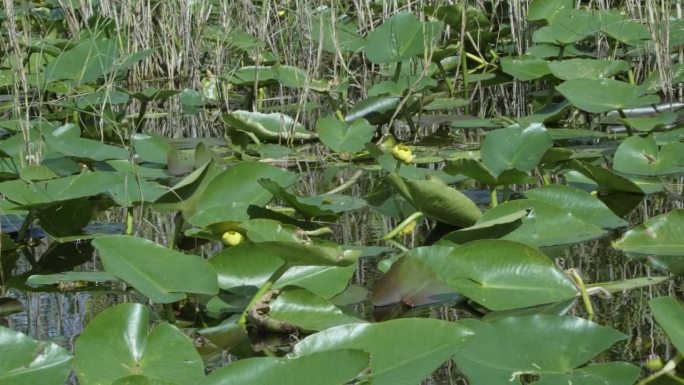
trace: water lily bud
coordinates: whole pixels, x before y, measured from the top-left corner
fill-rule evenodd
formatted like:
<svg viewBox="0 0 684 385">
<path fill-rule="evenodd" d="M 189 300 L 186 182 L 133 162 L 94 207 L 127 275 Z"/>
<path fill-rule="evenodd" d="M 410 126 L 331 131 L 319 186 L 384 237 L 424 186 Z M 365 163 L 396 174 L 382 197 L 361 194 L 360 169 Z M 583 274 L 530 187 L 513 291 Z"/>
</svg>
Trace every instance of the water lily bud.
<svg viewBox="0 0 684 385">
<path fill-rule="evenodd" d="M 244 236 L 240 233 L 236 231 L 227 231 L 223 233 L 222 237 L 222 241 L 224 245 L 229 246 L 234 246 L 238 245 L 243 242 L 244 238 Z"/>
<path fill-rule="evenodd" d="M 411 235 L 414 230 L 416 226 L 416 221 L 414 220 L 407 225 L 400 231 L 400 235 L 404 236 L 408 236 Z"/>
<path fill-rule="evenodd" d="M 663 368 L 664 364 L 662 360 L 659 355 L 655 354 L 651 354 L 644 358 L 643 365 L 643 367 L 649 370 L 654 372 L 659 370 Z"/>
<path fill-rule="evenodd" d="M 414 158 L 411 149 L 407 146 L 401 145 L 395 145 L 392 150 L 392 154 L 394 158 L 400 161 L 405 164 L 411 164 Z"/>
</svg>

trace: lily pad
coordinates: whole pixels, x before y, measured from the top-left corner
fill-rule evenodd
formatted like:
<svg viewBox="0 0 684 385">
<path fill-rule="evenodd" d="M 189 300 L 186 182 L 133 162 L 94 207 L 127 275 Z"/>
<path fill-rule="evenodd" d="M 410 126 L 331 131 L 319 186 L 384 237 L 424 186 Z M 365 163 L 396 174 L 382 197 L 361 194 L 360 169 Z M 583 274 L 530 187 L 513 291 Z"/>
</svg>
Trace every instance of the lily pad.
<svg viewBox="0 0 684 385">
<path fill-rule="evenodd" d="M 586 222 L 602 228 L 614 228 L 627 226 L 628 222 L 614 214 L 606 205 L 594 196 L 586 192 L 576 188 L 562 185 L 548 185 L 525 192 L 525 195 L 529 198 L 555 205 L 571 213 L 578 218 Z"/>
<path fill-rule="evenodd" d="M 508 201 L 485 212 L 479 221 L 488 221 L 528 209 L 534 210 L 528 216 L 522 219 L 522 225 L 502 238 L 542 247 L 569 245 L 598 238 L 606 234 L 604 230 L 597 226 L 586 222 L 569 212 L 555 205 L 546 202 L 533 199 Z"/>
<path fill-rule="evenodd" d="M 374 63 L 396 63 L 414 56 L 423 55 L 427 49 L 431 47 L 433 40 L 437 38 L 441 32 L 443 27 L 442 22 L 420 22 L 412 12 L 400 12 L 387 19 L 378 27 L 369 34 L 364 52 L 370 61 Z"/>
<path fill-rule="evenodd" d="M 508 56 L 501 59 L 500 61 L 503 71 L 518 80 L 523 81 L 535 80 L 551 73 L 550 65 L 547 61 L 534 56 L 525 55 L 516 57 Z"/>
<path fill-rule="evenodd" d="M 664 267 L 676 274 L 684 274 L 684 241 L 681 236 L 684 231 L 684 209 L 671 211 L 667 213 L 653 217 L 625 233 L 622 237 L 613 243 L 613 247 L 628 253 L 644 256 L 649 256 L 649 260 L 657 267 Z"/>
<path fill-rule="evenodd" d="M 198 210 L 208 209 L 224 204 L 228 201 L 263 206 L 271 200 L 273 195 L 258 182 L 263 178 L 269 178 L 285 188 L 296 181 L 296 176 L 289 172 L 262 162 L 243 161 L 220 173 L 207 186 L 197 205 Z"/>
<path fill-rule="evenodd" d="M 365 119 L 357 119 L 350 123 L 339 120 L 332 116 L 319 118 L 316 123 L 316 130 L 322 142 L 332 150 L 338 152 L 346 152 L 355 153 L 364 149 L 365 144 L 370 142 L 374 135 L 375 131 L 375 127 L 371 126 Z"/>
<path fill-rule="evenodd" d="M 52 385 L 63 385 L 71 369 L 71 356 L 65 349 L 51 342 L 34 340 L 22 333 L 0 326 L 0 366 L 0 382 L 8 384 L 25 385 L 41 384 Z"/>
<path fill-rule="evenodd" d="M 575 58 L 559 61 L 553 61 L 548 64 L 549 69 L 554 76 L 562 80 L 567 80 L 579 78 L 596 79 L 605 79 L 610 78 L 622 72 L 626 72 L 630 70 L 630 64 L 623 60 L 606 60 L 592 59 Z"/>
<path fill-rule="evenodd" d="M 556 86 L 556 90 L 569 100 L 575 107 L 591 113 L 601 113 L 614 110 L 619 110 L 653 104 L 660 102 L 660 98 L 656 95 L 643 95 L 641 88 L 635 85 L 611 79 L 596 79 L 578 78 L 565 81 L 566 82 Z"/>
<path fill-rule="evenodd" d="M 129 376 L 138 375 L 167 384 L 195 384 L 204 378 L 204 369 L 202 359 L 189 338 L 175 327 L 169 324 L 161 324 L 149 331 L 149 311 L 143 304 L 120 304 L 105 310 L 89 323 L 76 342 L 74 366 L 80 383 L 84 385 L 110 383 Z"/>
<path fill-rule="evenodd" d="M 614 156 L 614 169 L 619 172 L 630 174 L 649 176 L 658 176 L 684 173 L 684 143 L 674 142 L 666 144 L 659 149 L 655 139 L 652 135 L 643 138 L 637 136 L 633 136 L 625 139 L 618 148 Z"/>
<path fill-rule="evenodd" d="M 676 349 L 680 352 L 684 352 L 684 310 L 681 305 L 676 299 L 669 297 L 660 297 L 649 300 L 649 305 L 656 321 L 665 332 Z"/>
<path fill-rule="evenodd" d="M 334 327 L 312 335 L 299 342 L 294 348 L 294 355 L 299 356 L 338 349 L 358 349 L 370 353 L 371 358 L 369 378 L 374 385 L 414 385 L 425 378 L 450 357 L 461 349 L 464 344 L 471 336 L 471 331 L 459 323 L 448 322 L 434 319 L 412 318 L 369 324 L 353 324 Z"/>
<path fill-rule="evenodd" d="M 338 349 L 296 357 L 261 357 L 244 359 L 227 365 L 214 371 L 197 385 L 249 385 L 253 384 L 268 385 L 341 385 L 346 384 L 361 373 L 368 366 L 369 358 L 368 354 L 360 350 L 344 349 Z"/>
<path fill-rule="evenodd" d="M 496 178 L 504 171 L 514 169 L 525 172 L 531 171 L 538 165 L 544 154 L 553 144 L 551 137 L 542 124 L 535 123 L 525 128 L 521 127 L 517 125 L 492 131 L 486 137 L 481 147 L 482 160 L 485 165 Z"/>
<path fill-rule="evenodd" d="M 475 330 L 475 336 L 467 342 L 465 349 L 455 354 L 455 360 L 459 368 L 468 378 L 471 385 L 508 384 L 521 384 L 520 377 L 525 374 L 539 376 L 539 383 L 549 384 L 582 383 L 576 382 L 585 370 L 600 372 L 596 364 L 579 369 L 576 368 L 627 336 L 617 331 L 577 317 L 548 315 L 535 315 L 533 316 L 510 317 L 492 323 L 470 320 L 461 321 L 464 325 Z M 610 363 L 601 365 L 609 365 L 601 376 L 603 381 L 598 383 L 613 385 L 633 383 L 639 375 L 639 368 L 626 363 Z M 622 379 L 627 378 L 628 382 L 615 382 L 616 378 Z"/>
<path fill-rule="evenodd" d="M 464 295 L 490 310 L 508 310 L 561 301 L 575 297 L 579 293 L 572 282 L 547 256 L 531 246 L 515 242 L 500 240 L 479 240 L 456 248 L 449 252 L 442 248 L 426 247 L 411 250 L 408 254 L 428 264 L 439 278 L 456 291 Z"/>
<path fill-rule="evenodd" d="M 209 263 L 201 257 L 184 254 L 144 239 L 130 236 L 117 235 L 101 237 L 93 241 L 93 245 L 98 251 L 106 272 L 127 282 L 156 303 L 170 303 L 186 298 L 186 293 L 209 294 L 218 294 L 218 281 L 216 273 Z"/>
<path fill-rule="evenodd" d="M 320 297 L 301 288 L 288 288 L 280 292 L 275 300 L 269 302 L 269 311 L 265 316 L 268 320 L 295 326 L 299 329 L 306 331 L 318 331 L 341 325 L 356 323 L 365 323 L 366 321 L 345 314 L 338 308 L 325 299 Z"/>
<path fill-rule="evenodd" d="M 313 132 L 306 130 L 303 125 L 297 123 L 292 117 L 279 113 L 271 113 L 267 114 L 255 112 L 243 111 L 234 111 L 223 116 L 223 119 L 228 125 L 237 130 L 252 134 L 260 140 L 272 141 L 287 140 L 311 140 L 317 138 L 317 134 Z"/>
</svg>

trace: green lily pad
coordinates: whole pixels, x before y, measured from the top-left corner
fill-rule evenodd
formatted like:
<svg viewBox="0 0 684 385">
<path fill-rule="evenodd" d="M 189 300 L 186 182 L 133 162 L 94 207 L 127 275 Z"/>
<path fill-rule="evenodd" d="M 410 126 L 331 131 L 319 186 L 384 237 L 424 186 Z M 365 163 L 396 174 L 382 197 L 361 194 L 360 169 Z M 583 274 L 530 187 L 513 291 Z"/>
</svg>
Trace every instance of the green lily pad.
<svg viewBox="0 0 684 385">
<path fill-rule="evenodd" d="M 361 254 L 359 251 L 348 249 L 332 244 L 328 245 L 320 244 L 308 244 L 295 242 L 279 241 L 270 241 L 258 243 L 260 247 L 276 255 L 284 261 L 292 265 L 338 266 L 346 266 L 355 263 Z"/>
<path fill-rule="evenodd" d="M 306 218 L 319 217 L 335 217 L 344 212 L 355 210 L 366 206 L 366 202 L 362 199 L 339 194 L 321 195 L 313 197 L 299 197 L 286 191 L 286 190 L 274 181 L 267 179 L 262 179 L 258 182 L 277 198 L 291 205 L 295 210 Z"/>
<path fill-rule="evenodd" d="M 482 160 L 485 165 L 496 178 L 504 171 L 514 169 L 525 172 L 533 170 L 539 163 L 544 154 L 548 148 L 552 147 L 553 143 L 549 134 L 543 125 L 539 124 L 532 124 L 525 129 L 517 125 L 492 131 L 486 136 L 481 148 Z"/>
<path fill-rule="evenodd" d="M 592 372 L 604 381 L 589 382 L 615 385 L 633 383 L 639 375 L 639 368 L 625 363 L 607 363 L 601 375 L 598 365 L 592 365 L 579 369 L 575 369 L 618 341 L 626 339 L 625 335 L 617 331 L 577 317 L 548 315 L 535 315 L 533 316 L 510 317 L 490 323 L 473 320 L 461 321 L 464 325 L 475 330 L 475 336 L 466 343 L 466 348 L 456 353 L 454 360 L 472 385 L 507 384 L 520 384 L 520 377 L 524 374 L 539 376 L 539 382 L 546 384 L 586 383 L 577 380 L 587 371 Z M 628 382 L 615 382 L 616 378 L 622 379 L 627 378 Z"/>
<path fill-rule="evenodd" d="M 477 240 L 484 239 L 494 239 L 501 238 L 508 234 L 522 225 L 522 219 L 528 216 L 531 210 L 520 210 L 520 211 L 487 220 L 480 220 L 475 225 L 462 229 L 451 232 L 441 238 L 440 242 L 449 242 L 455 244 L 460 245 Z"/>
<path fill-rule="evenodd" d="M 0 375 L 0 381 L 7 384 L 26 385 L 40 384 L 53 385 L 63 385 L 71 369 L 71 356 L 65 349 L 51 342 L 34 340 L 22 333 L 0 326 Z"/>
<path fill-rule="evenodd" d="M 660 297 L 649 300 L 649 306 L 657 323 L 665 332 L 676 349 L 680 352 L 684 352 L 684 310 L 681 305 L 676 299 L 669 297 Z"/>
<path fill-rule="evenodd" d="M 414 56 L 423 55 L 425 51 L 431 47 L 433 40 L 437 38 L 441 32 L 443 27 L 442 22 L 420 22 L 412 12 L 399 12 L 387 19 L 378 27 L 369 34 L 364 51 L 369 60 L 374 63 L 396 63 Z"/>
<path fill-rule="evenodd" d="M 650 135 L 644 138 L 638 136 L 634 136 L 627 138 L 621 143 L 616 152 L 613 159 L 615 170 L 622 173 L 649 176 L 658 176 L 684 173 L 684 143 L 674 142 L 666 144 L 659 150 L 657 143 L 653 136 Z"/>
<path fill-rule="evenodd" d="M 401 178 L 396 173 L 391 173 L 386 177 L 403 196 L 419 211 L 429 217 L 448 224 L 465 227 L 472 225 L 479 219 L 482 214 L 480 210 L 475 203 L 466 196 L 457 190 L 437 181 L 431 180 L 409 180 Z"/>
<path fill-rule="evenodd" d="M 487 221 L 528 209 L 534 210 L 528 216 L 522 219 L 522 225 L 502 238 L 520 242 L 540 247 L 544 247 L 574 244 L 598 238 L 606 234 L 606 231 L 595 225 L 586 222 L 569 212 L 555 205 L 533 199 L 508 201 L 486 211 L 478 222 Z"/>
<path fill-rule="evenodd" d="M 592 59 L 575 58 L 559 61 L 553 61 L 548 64 L 551 73 L 556 77 L 562 80 L 567 80 L 579 78 L 596 79 L 604 79 L 611 78 L 620 73 L 629 71 L 631 67 L 628 62 L 621 60 L 606 60 Z"/>
<path fill-rule="evenodd" d="M 369 352 L 371 357 L 369 378 L 374 385 L 416 385 L 460 349 L 471 336 L 471 331 L 459 323 L 448 322 L 434 319 L 412 318 L 369 324 L 353 324 L 334 327 L 309 336 L 294 346 L 294 353 L 297 357 L 324 351 L 339 349 L 357 349 Z"/>
<path fill-rule="evenodd" d="M 285 188 L 296 182 L 296 175 L 287 171 L 265 163 L 259 162 L 244 161 L 220 173 L 209 184 L 196 205 L 199 210 L 207 209 L 224 204 L 228 201 L 263 206 L 271 200 L 273 195 L 258 182 L 263 178 L 269 178 Z"/>
<path fill-rule="evenodd" d="M 169 324 L 160 324 L 151 331 L 149 329 L 149 310 L 141 304 L 128 303 L 116 305 L 103 311 L 91 321 L 76 342 L 74 366 L 80 383 L 84 385 L 110 383 L 129 376 L 140 375 L 165 384 L 196 384 L 205 377 L 202 359 L 189 338 L 175 327 Z"/>
<path fill-rule="evenodd" d="M 460 174 L 486 183 L 493 186 L 530 183 L 535 180 L 525 172 L 515 169 L 504 170 L 497 177 L 483 162 L 470 158 L 461 158 L 449 162 L 449 164 L 444 171 L 453 174 Z"/>
<path fill-rule="evenodd" d="M 172 147 L 171 146 L 164 137 L 156 135 L 136 133 L 131 138 L 131 142 L 136 153 L 143 161 L 160 164 L 167 164 L 168 160 L 168 154 Z"/>
<path fill-rule="evenodd" d="M 303 289 L 299 288 L 286 288 L 279 293 L 276 299 L 269 302 L 269 310 L 265 317 L 270 321 L 295 326 L 299 329 L 306 331 L 318 331 L 341 325 L 356 323 L 365 323 L 366 321 L 347 315 L 327 300 Z"/>
<path fill-rule="evenodd" d="M 664 267 L 676 274 L 684 274 L 684 241 L 681 236 L 684 231 L 684 210 L 672 210 L 667 213 L 653 217 L 641 224 L 628 231 L 619 239 L 613 243 L 613 247 L 628 253 L 645 256 L 650 256 L 649 260 L 658 267 Z"/>
<path fill-rule="evenodd" d="M 105 272 L 92 272 L 88 271 L 80 272 L 75 272 L 70 272 L 45 275 L 32 275 L 27 278 L 26 283 L 33 285 L 50 285 L 62 282 L 84 281 L 89 282 L 98 282 L 117 281 L 117 278 Z"/>
<path fill-rule="evenodd" d="M 586 222 L 602 228 L 614 228 L 627 226 L 628 222 L 614 214 L 606 205 L 593 195 L 579 189 L 562 185 L 549 185 L 524 192 L 528 198 L 548 203 L 559 207 L 571 213 L 578 218 Z"/>
<path fill-rule="evenodd" d="M 538 29 L 533 33 L 532 38 L 533 42 L 538 43 L 545 43 L 562 46 L 568 45 L 577 42 L 594 35 L 599 28 L 600 24 L 599 19 L 591 13 L 583 10 L 568 8 L 562 8 L 553 18 L 549 25 Z"/>
<path fill-rule="evenodd" d="M 122 147 L 105 144 L 95 140 L 77 137 L 63 136 L 56 136 L 49 134 L 44 136 L 49 149 L 63 155 L 79 159 L 88 160 L 101 161 L 111 159 L 128 159 L 130 155 L 128 151 Z"/>
<path fill-rule="evenodd" d="M 127 282 L 156 303 L 170 303 L 186 298 L 186 293 L 209 294 L 218 294 L 218 279 L 216 273 L 209 263 L 201 257 L 184 254 L 141 238 L 121 235 L 99 237 L 92 244 L 98 251 L 103 265 L 106 272 Z"/>
<path fill-rule="evenodd" d="M 603 33 L 620 42 L 634 46 L 642 45 L 651 40 L 652 37 L 647 26 L 639 22 L 620 12 L 616 9 L 597 12 L 601 24 L 600 28 Z"/>
<path fill-rule="evenodd" d="M 214 161 L 210 161 L 195 170 L 175 184 L 170 191 L 158 198 L 154 203 L 153 208 L 159 211 L 181 211 L 188 217 L 194 214 L 198 201 L 204 197 L 204 193 L 212 180 L 221 172 L 220 168 Z M 209 202 L 208 206 L 214 204 L 218 205 L 223 202 L 216 197 L 216 202 Z M 215 196 L 220 194 L 214 192 Z"/>
<path fill-rule="evenodd" d="M 267 357 L 249 358 L 232 363 L 215 370 L 197 385 L 249 385 L 253 384 L 268 385 L 344 385 L 363 372 L 368 367 L 369 355 L 361 350 L 339 349 L 305 355 L 300 357 Z"/>
<path fill-rule="evenodd" d="M 574 284 L 547 256 L 531 246 L 506 240 L 482 240 L 472 242 L 449 251 L 443 248 L 425 247 L 411 250 L 409 254 L 429 265 L 438 277 L 456 291 L 491 310 L 508 310 L 561 301 L 576 297 L 578 292 Z"/>
<path fill-rule="evenodd" d="M 678 118 L 677 113 L 670 111 L 664 111 L 652 116 L 645 116 L 628 118 L 619 120 L 624 124 L 627 125 L 639 131 L 648 132 L 658 128 L 672 124 L 676 122 Z"/>
<path fill-rule="evenodd" d="M 81 41 L 72 48 L 60 54 L 53 60 L 48 63 L 45 69 L 46 82 L 50 83 L 59 80 L 69 80 L 74 81 L 75 85 L 79 85 L 96 80 L 112 70 L 114 63 L 119 54 L 117 41 L 113 39 L 103 39 L 89 38 Z"/>
<path fill-rule="evenodd" d="M 393 263 L 387 273 L 377 281 L 372 291 L 371 303 L 375 306 L 385 306 L 400 303 L 410 307 L 429 305 L 452 300 L 458 297 L 454 290 L 441 281 L 429 265 L 417 257 L 417 253 L 409 252 Z"/>
<path fill-rule="evenodd" d="M 358 119 L 350 123 L 344 122 L 339 120 L 332 115 L 327 117 L 319 118 L 316 123 L 316 130 L 322 142 L 332 150 L 338 152 L 346 152 L 355 153 L 364 149 L 365 144 L 370 142 L 374 135 L 375 131 L 375 127 L 371 126 L 365 119 Z"/>
<path fill-rule="evenodd" d="M 317 42 L 321 42 L 325 51 L 336 54 L 339 50 L 343 52 L 359 52 L 365 45 L 365 39 L 358 34 L 358 23 L 353 21 L 341 21 L 332 19 L 333 14 L 318 17 L 314 16 L 311 31 L 312 41 Z"/>
<path fill-rule="evenodd" d="M 317 138 L 317 134 L 308 130 L 289 116 L 278 113 L 271 113 L 267 114 L 255 112 L 243 111 L 235 111 L 230 113 L 223 115 L 224 122 L 233 128 L 237 130 L 252 134 L 258 139 L 268 141 L 291 140 L 311 140 Z"/>
<path fill-rule="evenodd" d="M 642 95 L 642 89 L 635 85 L 611 79 L 596 79 L 578 78 L 565 81 L 566 82 L 556 86 L 556 90 L 569 100 L 575 107 L 591 113 L 601 113 L 614 110 L 619 110 L 653 104 L 660 102 L 660 98 L 656 95 Z"/>
<path fill-rule="evenodd" d="M 551 73 L 550 65 L 547 61 L 534 56 L 524 55 L 515 57 L 509 56 L 505 57 L 500 60 L 501 65 L 504 72 L 512 76 L 516 79 L 522 81 L 528 81 L 538 79 Z"/>
<path fill-rule="evenodd" d="M 568 9 L 572 9 L 574 6 L 572 0 L 536 0 L 530 3 L 527 16 L 528 20 L 533 21 L 545 20 L 549 23 L 553 23 L 556 17 L 564 11 Z"/>
</svg>

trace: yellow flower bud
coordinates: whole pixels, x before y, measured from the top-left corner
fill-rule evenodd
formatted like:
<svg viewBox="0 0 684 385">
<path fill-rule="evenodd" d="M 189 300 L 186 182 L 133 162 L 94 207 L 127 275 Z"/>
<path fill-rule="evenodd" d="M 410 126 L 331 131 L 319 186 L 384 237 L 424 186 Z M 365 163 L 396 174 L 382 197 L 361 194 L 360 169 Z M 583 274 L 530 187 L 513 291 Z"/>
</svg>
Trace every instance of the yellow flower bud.
<svg viewBox="0 0 684 385">
<path fill-rule="evenodd" d="M 644 359 L 643 364 L 644 368 L 645 368 L 651 371 L 655 372 L 663 368 L 664 365 L 662 359 L 656 354 L 651 354 Z"/>
<path fill-rule="evenodd" d="M 407 225 L 400 231 L 400 235 L 403 236 L 407 236 L 411 235 L 414 230 L 416 226 L 416 221 L 414 220 Z"/>
<path fill-rule="evenodd" d="M 223 233 L 222 237 L 222 241 L 224 245 L 229 246 L 235 246 L 243 242 L 244 238 L 244 236 L 240 233 L 236 231 L 227 231 Z"/>
<path fill-rule="evenodd" d="M 405 164 L 409 164 L 413 162 L 414 157 L 411 150 L 408 146 L 402 145 L 395 145 L 392 150 L 392 154 L 394 158 L 400 161 Z"/>
</svg>

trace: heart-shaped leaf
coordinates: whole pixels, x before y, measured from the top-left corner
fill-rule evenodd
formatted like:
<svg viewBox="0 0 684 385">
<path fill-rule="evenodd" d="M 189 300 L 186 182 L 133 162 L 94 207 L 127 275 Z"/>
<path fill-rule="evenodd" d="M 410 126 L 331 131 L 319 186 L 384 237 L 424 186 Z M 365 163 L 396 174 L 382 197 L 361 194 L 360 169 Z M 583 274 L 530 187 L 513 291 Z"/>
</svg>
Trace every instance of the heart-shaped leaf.
<svg viewBox="0 0 684 385">
<path fill-rule="evenodd" d="M 414 56 L 423 55 L 426 50 L 430 48 L 434 39 L 438 37 L 442 30 L 443 26 L 441 22 L 420 22 L 412 12 L 400 12 L 387 19 L 378 27 L 369 34 L 366 46 L 364 50 L 369 60 L 374 63 L 392 63 L 399 62 Z"/>
<path fill-rule="evenodd" d="M 474 337 L 466 343 L 466 349 L 455 353 L 455 360 L 459 368 L 468 378 L 470 384 L 477 385 L 520 383 L 520 378 L 523 374 L 536 375 L 546 384 L 564 384 L 582 376 L 582 370 L 598 371 L 593 365 L 578 370 L 574 369 L 619 341 L 626 339 L 625 335 L 617 331 L 577 317 L 548 315 L 535 315 L 533 316 L 510 317 L 492 323 L 470 320 L 461 321 L 464 325 L 476 331 Z M 639 368 L 625 363 L 609 363 L 616 366 L 602 374 L 613 379 L 617 376 L 630 379 L 627 383 L 632 383 L 639 376 Z M 618 385 L 614 382 L 599 382 Z"/>
<path fill-rule="evenodd" d="M 547 61 L 534 56 L 525 55 L 525 56 L 512 57 L 512 56 L 505 57 L 500 60 L 501 65 L 504 72 L 512 76 L 516 79 L 522 81 L 526 81 L 538 79 L 551 73 Z"/>
<path fill-rule="evenodd" d="M 552 61 L 547 65 L 554 76 L 562 80 L 567 80 L 579 78 L 596 79 L 610 78 L 622 72 L 626 72 L 630 70 L 630 65 L 626 61 L 620 60 L 606 60 L 592 59 L 575 58 L 559 61 Z"/>
<path fill-rule="evenodd" d="M 149 310 L 141 304 L 127 303 L 108 308 L 91 321 L 76 342 L 74 366 L 80 383 L 84 385 L 109 384 L 119 379 L 135 375 L 142 375 L 153 381 L 159 381 L 165 384 L 197 384 L 204 376 L 204 369 L 202 359 L 189 338 L 171 324 L 160 324 L 151 331 L 149 329 Z"/>
<path fill-rule="evenodd" d="M 684 173 L 684 144 L 678 142 L 666 143 L 660 150 L 652 134 L 648 136 L 644 138 L 637 136 L 629 137 L 622 141 L 613 158 L 615 170 L 622 173 L 650 176 L 657 176 Z"/>
<path fill-rule="evenodd" d="M 405 254 L 422 261 L 429 265 L 438 277 L 456 291 L 492 310 L 503 310 L 519 308 L 560 301 L 575 297 L 579 293 L 572 281 L 556 267 L 555 263 L 537 249 L 520 243 L 502 240 L 479 240 L 456 248 L 449 252 L 435 246 L 414 249 Z"/>
<path fill-rule="evenodd" d="M 416 385 L 456 352 L 460 350 L 463 345 L 471 336 L 471 331 L 460 324 L 433 319 L 414 318 L 412 319 L 401 319 L 371 324 L 353 324 L 334 327 L 312 335 L 299 342 L 294 348 L 294 355 L 299 356 L 338 349 L 358 349 L 370 353 L 371 359 L 369 376 L 374 385 Z"/>
<path fill-rule="evenodd" d="M 661 99 L 656 95 L 648 95 L 642 96 L 642 90 L 638 86 L 631 84 L 611 79 L 598 79 L 576 78 L 564 82 L 555 88 L 576 107 L 585 111 L 592 113 L 601 113 L 614 110 L 620 110 L 658 103 Z"/>
<path fill-rule="evenodd" d="M 0 326 L 0 381 L 4 384 L 27 385 L 39 384 L 54 385 L 63 385 L 71 369 L 71 356 L 65 349 L 51 342 L 34 340 L 21 333 L 5 327 Z"/>
<path fill-rule="evenodd" d="M 348 123 L 340 120 L 333 116 L 319 118 L 316 123 L 316 130 L 322 142 L 332 150 L 338 152 L 346 152 L 355 153 L 364 149 L 365 144 L 370 142 L 375 132 L 375 127 L 371 126 L 365 119 L 358 119 Z"/>
<path fill-rule="evenodd" d="M 526 128 L 519 127 L 518 125 L 492 131 L 487 135 L 482 145 L 481 151 L 483 164 L 491 171 L 493 176 L 498 177 L 503 171 L 514 169 L 525 172 L 531 171 L 538 165 L 544 154 L 553 144 L 551 137 L 542 124 L 534 123 Z"/>
<path fill-rule="evenodd" d="M 223 120 L 231 127 L 237 130 L 249 133 L 261 140 L 271 141 L 286 140 L 311 140 L 317 137 L 316 133 L 309 131 L 302 125 L 289 116 L 279 113 L 272 113 L 268 114 L 246 111 L 234 111 L 223 116 Z"/>
<path fill-rule="evenodd" d="M 162 246 L 148 240 L 136 237 L 121 235 L 99 237 L 92 244 L 98 251 L 106 272 L 127 282 L 156 303 L 169 303 L 177 301 L 186 297 L 185 293 L 210 294 L 218 294 L 218 281 L 216 273 L 208 262 L 199 256 L 187 255 Z"/>
<path fill-rule="evenodd" d="M 362 372 L 368 365 L 369 358 L 367 353 L 359 350 L 339 349 L 290 358 L 262 357 L 245 359 L 227 365 L 214 371 L 197 385 L 322 385 L 342 385 L 347 383 Z"/>
</svg>

